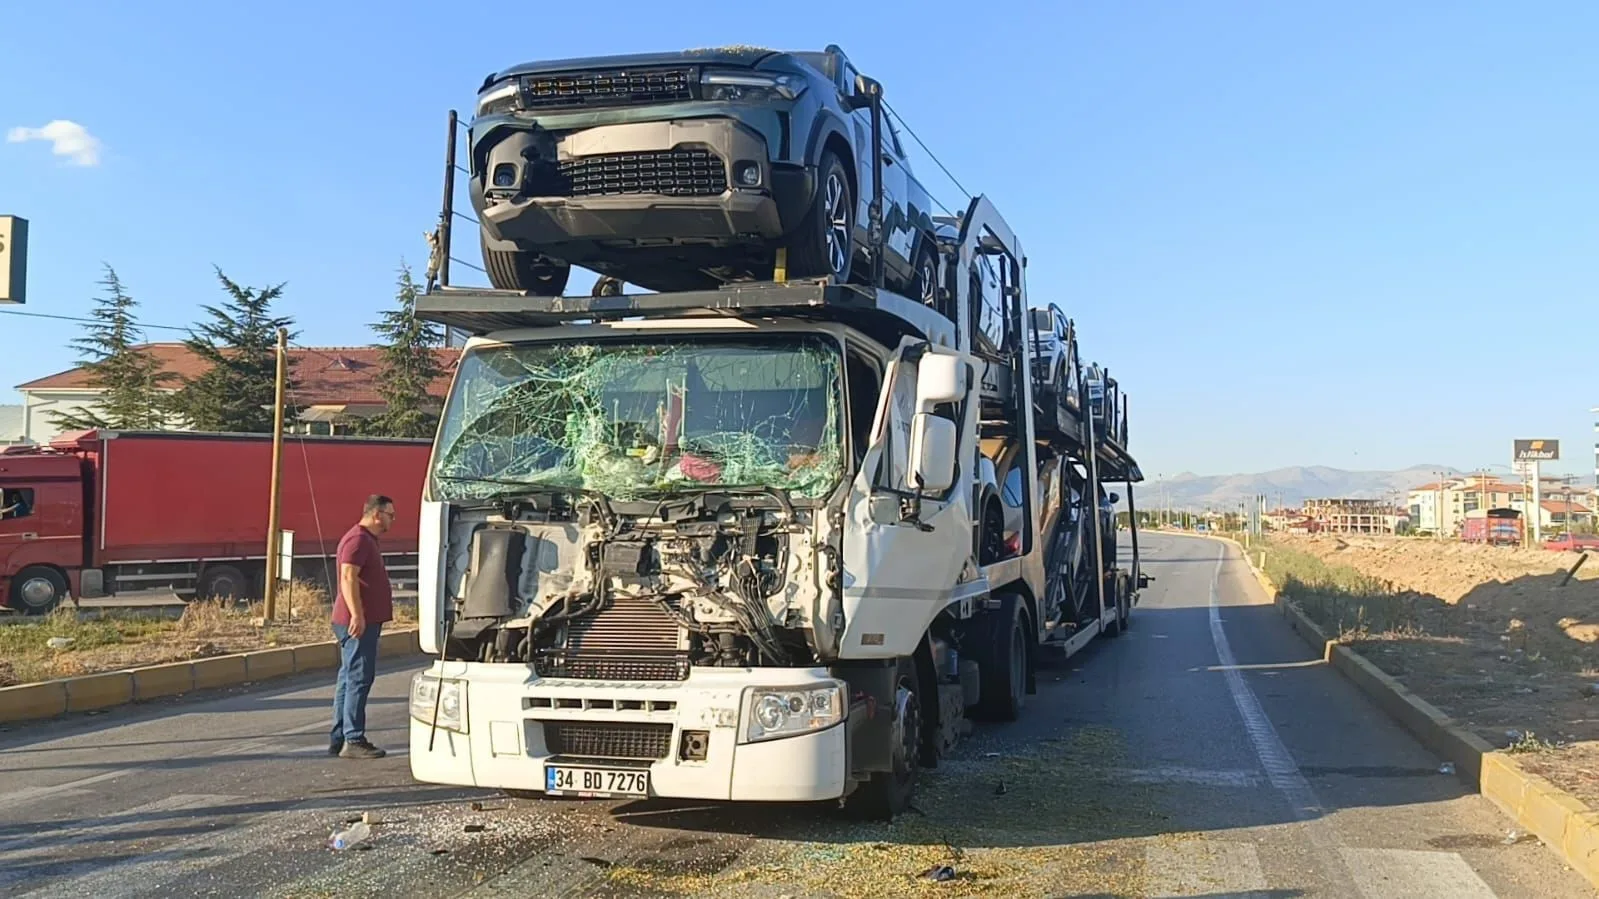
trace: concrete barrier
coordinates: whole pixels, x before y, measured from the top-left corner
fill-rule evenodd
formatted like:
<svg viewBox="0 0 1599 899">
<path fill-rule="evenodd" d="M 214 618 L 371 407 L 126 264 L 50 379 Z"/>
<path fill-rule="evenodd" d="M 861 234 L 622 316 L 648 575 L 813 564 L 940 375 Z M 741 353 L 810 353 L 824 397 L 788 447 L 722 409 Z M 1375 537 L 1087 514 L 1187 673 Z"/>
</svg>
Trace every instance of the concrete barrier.
<svg viewBox="0 0 1599 899">
<path fill-rule="evenodd" d="M 294 647 L 286 647 L 243 653 L 247 681 L 253 682 L 296 673 Z"/>
<path fill-rule="evenodd" d="M 60 680 L 0 688 L 0 722 L 18 722 L 53 717 L 65 713 L 67 709 L 67 696 L 65 682 Z"/>
<path fill-rule="evenodd" d="M 74 712 L 104 709 L 128 703 L 133 700 L 133 674 L 129 671 L 114 671 L 65 679 L 68 712 Z"/>
<path fill-rule="evenodd" d="M 144 667 L 130 670 L 133 677 L 133 701 L 144 701 L 191 692 L 194 688 L 195 680 L 192 663 L 185 662 Z"/>
<path fill-rule="evenodd" d="M 0 724 L 50 719 L 69 712 L 91 711 L 197 691 L 274 679 L 302 672 L 337 669 L 340 658 L 336 643 L 327 642 L 226 655 L 0 688 Z M 380 639 L 379 653 L 386 658 L 420 653 L 417 631 L 414 626 L 384 634 Z"/>
</svg>

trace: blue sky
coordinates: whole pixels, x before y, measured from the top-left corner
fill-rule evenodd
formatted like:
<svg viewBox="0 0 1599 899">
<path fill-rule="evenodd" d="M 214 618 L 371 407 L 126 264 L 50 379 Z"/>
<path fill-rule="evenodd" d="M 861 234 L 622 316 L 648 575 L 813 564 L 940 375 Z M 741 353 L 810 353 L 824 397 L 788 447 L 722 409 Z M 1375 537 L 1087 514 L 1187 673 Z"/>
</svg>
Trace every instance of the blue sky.
<svg viewBox="0 0 1599 899">
<path fill-rule="evenodd" d="M 106 261 L 116 267 L 151 323 L 185 325 L 219 295 L 211 265 L 250 285 L 288 282 L 281 309 L 298 317 L 302 344 L 366 344 L 402 257 L 419 273 L 438 204 L 445 110 L 467 110 L 485 73 L 527 59 L 740 43 L 805 49 L 838 42 L 968 188 L 990 195 L 1024 240 L 1033 301 L 1055 300 L 1078 320 L 1084 356 L 1106 363 L 1129 392 L 1134 445 L 1147 473 L 1229 473 L 1305 463 L 1354 468 L 1507 464 L 1512 437 L 1562 437 L 1565 469 L 1588 472 L 1599 377 L 1590 313 L 1599 276 L 1599 116 L 1599 3 L 1265 2 L 812 3 L 804 15 L 795 4 L 698 2 L 693 16 L 661 13 L 659 4 L 527 4 L 518 12 L 443 13 L 436 2 L 244 4 L 196 15 L 188 2 L 62 2 L 8 8 L 0 67 L 0 131 L 70 119 L 100 142 L 96 166 L 73 165 L 44 142 L 0 143 L 0 211 L 31 219 L 30 312 L 84 313 Z M 0 402 L 19 402 L 9 386 L 72 365 L 74 325 L 0 314 Z M 949 204 L 960 194 L 927 163 L 920 175 Z"/>
</svg>

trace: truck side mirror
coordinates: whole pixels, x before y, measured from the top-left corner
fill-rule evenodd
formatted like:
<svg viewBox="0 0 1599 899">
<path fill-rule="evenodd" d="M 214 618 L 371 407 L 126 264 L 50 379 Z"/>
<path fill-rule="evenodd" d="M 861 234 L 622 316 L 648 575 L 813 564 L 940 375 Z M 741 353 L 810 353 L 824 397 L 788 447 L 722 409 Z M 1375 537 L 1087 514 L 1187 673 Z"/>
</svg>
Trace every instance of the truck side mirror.
<svg viewBox="0 0 1599 899">
<path fill-rule="evenodd" d="M 957 402 L 965 396 L 964 367 L 958 357 L 930 352 L 920 358 L 917 371 L 917 402 L 919 411 L 927 411 L 940 404 Z"/>
<path fill-rule="evenodd" d="M 853 92 L 848 99 L 847 104 L 851 110 L 869 109 L 875 97 L 880 97 L 882 93 L 881 84 L 875 80 L 864 75 L 858 74 L 852 87 Z"/>
<path fill-rule="evenodd" d="M 910 437 L 909 452 L 911 461 L 910 484 L 920 491 L 940 495 L 954 485 L 956 463 L 957 431 L 955 423 L 946 418 L 920 411 L 913 417 Z"/>
<path fill-rule="evenodd" d="M 1108 502 L 1113 505 L 1119 502 L 1120 496 L 1114 492 L 1110 492 L 1107 496 Z"/>
</svg>

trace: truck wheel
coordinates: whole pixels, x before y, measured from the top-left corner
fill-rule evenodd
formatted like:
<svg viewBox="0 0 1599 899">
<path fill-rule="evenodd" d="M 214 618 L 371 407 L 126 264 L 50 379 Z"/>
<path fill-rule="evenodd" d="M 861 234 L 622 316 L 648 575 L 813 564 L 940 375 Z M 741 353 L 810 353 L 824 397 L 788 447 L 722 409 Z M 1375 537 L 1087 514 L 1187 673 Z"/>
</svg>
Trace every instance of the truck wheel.
<svg viewBox="0 0 1599 899">
<path fill-rule="evenodd" d="M 11 582 L 10 605 L 25 614 L 34 615 L 48 614 L 68 596 L 69 585 L 65 576 L 57 569 L 41 566 L 24 568 Z"/>
<path fill-rule="evenodd" d="M 855 200 L 846 168 L 833 151 L 825 150 L 817 166 L 817 188 L 811 207 L 788 244 L 788 268 L 791 278 L 825 278 L 834 283 L 849 283 L 854 253 Z"/>
<path fill-rule="evenodd" d="M 978 557 L 980 565 L 991 565 L 1001 560 L 1005 554 L 1004 529 L 1004 513 L 998 500 L 991 497 L 984 505 L 979 531 L 979 540 Z"/>
<path fill-rule="evenodd" d="M 871 820 L 891 820 L 908 807 L 918 780 L 918 764 L 923 745 L 923 722 L 917 673 L 913 658 L 901 657 L 897 666 L 896 719 L 891 772 L 875 772 L 867 782 L 859 786 L 845 801 L 846 812 L 853 817 Z"/>
<path fill-rule="evenodd" d="M 1003 596 L 986 652 L 978 657 L 980 697 L 976 712 L 988 720 L 1015 721 L 1024 707 L 1028 676 L 1027 667 L 1028 661 L 1027 646 L 1030 638 L 1026 611 L 1019 597 L 1012 594 Z"/>
<path fill-rule="evenodd" d="M 248 582 L 244 575 L 237 567 L 230 565 L 214 565 L 205 567 L 201 574 L 196 593 L 196 599 L 202 601 L 213 599 L 232 601 L 247 597 L 249 590 Z"/>
<path fill-rule="evenodd" d="M 562 263 L 552 263 L 535 253 L 524 251 L 503 251 L 490 248 L 485 235 L 479 233 L 485 269 L 494 289 L 524 291 L 539 296 L 560 296 L 565 289 L 570 275 L 570 266 Z"/>
</svg>

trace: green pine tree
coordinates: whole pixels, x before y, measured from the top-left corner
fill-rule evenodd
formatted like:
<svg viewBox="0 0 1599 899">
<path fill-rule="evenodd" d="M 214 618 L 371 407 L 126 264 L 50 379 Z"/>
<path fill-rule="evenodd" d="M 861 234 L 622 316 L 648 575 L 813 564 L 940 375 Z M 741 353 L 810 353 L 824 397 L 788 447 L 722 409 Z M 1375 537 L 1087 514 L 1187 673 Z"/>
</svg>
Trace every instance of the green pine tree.
<svg viewBox="0 0 1599 899">
<path fill-rule="evenodd" d="M 175 407 L 193 430 L 221 432 L 266 433 L 272 430 L 275 390 L 277 329 L 292 326 L 292 317 L 272 315 L 271 303 L 281 297 L 283 284 L 261 289 L 240 287 L 218 268 L 215 273 L 228 297 L 221 307 L 203 306 L 211 320 L 197 325 L 185 345 L 206 363 L 207 371 L 186 381 L 175 397 Z M 288 376 L 290 390 L 294 384 L 292 369 Z"/>
<path fill-rule="evenodd" d="M 363 432 L 381 436 L 417 438 L 431 438 L 435 433 L 438 417 L 429 388 L 443 373 L 434 349 L 444 344 L 444 335 L 437 326 L 419 319 L 415 312 L 415 300 L 420 290 L 407 266 L 401 264 L 396 300 L 397 307 L 384 312 L 381 321 L 370 326 L 384 338 L 378 376 L 377 391 L 387 404 L 387 410 L 366 424 Z"/>
<path fill-rule="evenodd" d="M 137 323 L 135 312 L 138 302 L 128 294 L 114 269 L 105 263 L 105 276 L 100 283 L 107 289 L 90 314 L 96 322 L 87 326 L 85 335 L 71 342 L 85 359 L 78 364 L 88 374 L 88 385 L 101 391 L 97 401 L 73 414 L 51 413 L 55 426 L 64 430 L 103 428 L 121 430 L 159 429 L 165 425 L 168 397 L 162 388 L 172 380 L 172 374 L 163 371 L 160 361 L 142 347 L 143 334 Z"/>
</svg>

